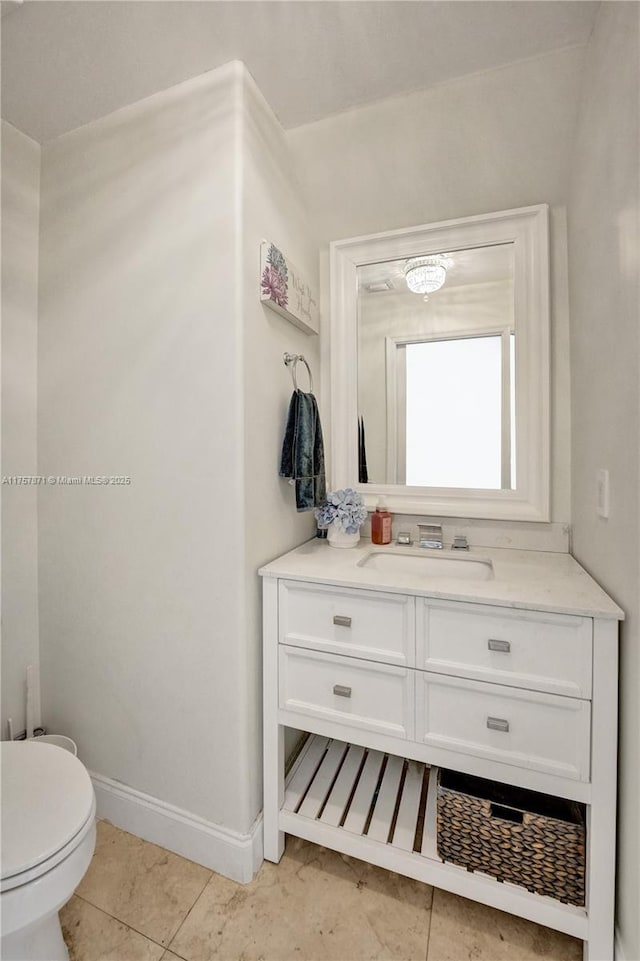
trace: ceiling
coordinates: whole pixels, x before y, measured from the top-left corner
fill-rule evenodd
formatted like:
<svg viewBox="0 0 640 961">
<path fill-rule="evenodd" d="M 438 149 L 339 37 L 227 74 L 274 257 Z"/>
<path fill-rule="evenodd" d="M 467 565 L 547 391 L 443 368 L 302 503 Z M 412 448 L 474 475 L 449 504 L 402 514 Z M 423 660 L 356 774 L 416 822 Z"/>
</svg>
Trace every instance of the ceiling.
<svg viewBox="0 0 640 961">
<path fill-rule="evenodd" d="M 380 99 L 413 91 L 572 45 L 587 43 L 599 3 L 576 0 L 299 0 L 27 0 L 23 4 L 4 3 L 2 23 L 2 117 L 41 143 L 133 102 L 234 59 L 244 61 L 285 129 Z"/>
</svg>

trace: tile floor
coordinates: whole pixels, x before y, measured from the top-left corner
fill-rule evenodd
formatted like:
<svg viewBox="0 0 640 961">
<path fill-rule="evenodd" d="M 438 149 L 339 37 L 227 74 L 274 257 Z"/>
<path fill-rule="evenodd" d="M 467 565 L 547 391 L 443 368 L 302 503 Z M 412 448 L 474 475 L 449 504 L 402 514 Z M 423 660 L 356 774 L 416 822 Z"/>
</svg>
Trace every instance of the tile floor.
<svg viewBox="0 0 640 961">
<path fill-rule="evenodd" d="M 60 918 L 72 961 L 259 961 L 373 961 L 379 959 L 421 961 L 581 961 L 582 943 L 572 938 L 291 837 L 280 865 L 265 863 L 251 885 L 238 884 L 104 822 L 99 822 L 96 852 L 88 872 Z"/>
</svg>

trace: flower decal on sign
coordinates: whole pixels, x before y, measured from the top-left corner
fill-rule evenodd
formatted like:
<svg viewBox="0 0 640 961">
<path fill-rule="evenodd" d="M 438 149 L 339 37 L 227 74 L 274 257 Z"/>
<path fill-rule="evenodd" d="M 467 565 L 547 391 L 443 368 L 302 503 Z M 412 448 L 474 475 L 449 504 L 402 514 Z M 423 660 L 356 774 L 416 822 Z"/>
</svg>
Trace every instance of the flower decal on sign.
<svg viewBox="0 0 640 961">
<path fill-rule="evenodd" d="M 286 319 L 307 334 L 318 333 L 319 323 L 318 297 L 307 279 L 285 254 L 275 244 L 268 240 L 263 240 L 260 245 L 260 301 L 268 308 Z"/>
<path fill-rule="evenodd" d="M 267 262 L 262 273 L 261 282 L 262 292 L 282 308 L 286 308 L 288 303 L 288 270 L 285 258 L 275 245 L 271 244 L 267 254 Z"/>
</svg>

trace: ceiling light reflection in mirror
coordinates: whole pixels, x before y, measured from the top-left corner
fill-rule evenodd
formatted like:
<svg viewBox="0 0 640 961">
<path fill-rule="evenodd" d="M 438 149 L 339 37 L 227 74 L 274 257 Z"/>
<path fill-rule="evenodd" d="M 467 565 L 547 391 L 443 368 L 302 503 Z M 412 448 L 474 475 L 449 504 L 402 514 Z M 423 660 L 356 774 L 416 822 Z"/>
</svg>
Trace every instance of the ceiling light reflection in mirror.
<svg viewBox="0 0 640 961">
<path fill-rule="evenodd" d="M 392 484 L 437 488 L 515 489 L 515 440 L 516 423 L 515 396 L 514 250 L 511 242 L 489 246 L 402 258 L 358 267 L 358 357 L 359 483 Z"/>
</svg>

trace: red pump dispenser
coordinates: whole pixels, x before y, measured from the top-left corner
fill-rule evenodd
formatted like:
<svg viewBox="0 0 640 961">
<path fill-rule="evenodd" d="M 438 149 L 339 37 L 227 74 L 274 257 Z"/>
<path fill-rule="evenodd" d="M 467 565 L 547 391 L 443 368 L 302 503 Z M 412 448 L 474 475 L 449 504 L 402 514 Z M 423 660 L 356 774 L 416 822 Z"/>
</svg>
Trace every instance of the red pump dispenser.
<svg viewBox="0 0 640 961">
<path fill-rule="evenodd" d="M 378 501 L 375 512 L 371 515 L 371 536 L 373 544 L 384 545 L 391 543 L 391 536 L 392 518 L 390 513 L 387 509 L 384 501 L 381 497 Z"/>
</svg>

